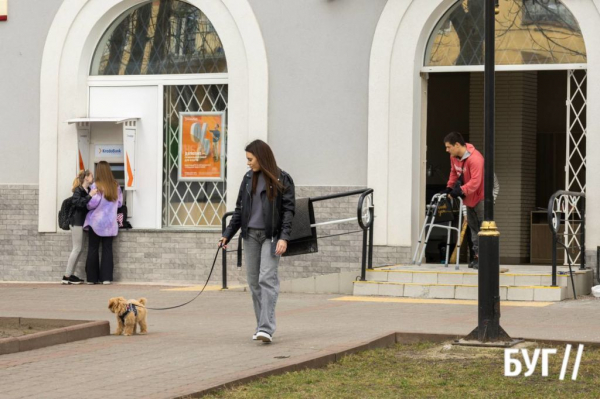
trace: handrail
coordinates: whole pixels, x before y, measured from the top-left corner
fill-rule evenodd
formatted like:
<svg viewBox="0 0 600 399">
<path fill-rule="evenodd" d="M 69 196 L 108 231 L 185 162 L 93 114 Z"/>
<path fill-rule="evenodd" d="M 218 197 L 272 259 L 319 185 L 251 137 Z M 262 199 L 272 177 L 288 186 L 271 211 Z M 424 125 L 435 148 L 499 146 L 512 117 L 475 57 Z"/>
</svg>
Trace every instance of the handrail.
<svg viewBox="0 0 600 399">
<path fill-rule="evenodd" d="M 316 202 L 356 195 L 360 195 L 357 207 L 357 217 L 348 219 L 338 220 L 321 223 L 324 224 L 339 223 L 357 220 L 360 227 L 363 231 L 363 242 L 361 268 L 361 281 L 365 281 L 366 277 L 367 263 L 368 269 L 372 269 L 373 257 L 373 247 L 374 207 L 373 195 L 374 190 L 370 188 L 365 189 L 355 190 L 347 192 L 309 198 L 312 202 Z M 227 290 L 227 250 L 223 247 L 222 254 L 222 288 Z M 241 268 L 242 239 L 238 241 L 237 254 L 237 266 Z M 222 222 L 222 232 L 224 232 L 227 226 L 227 218 L 233 215 L 235 212 L 228 212 L 223 215 Z M 322 224 L 317 223 L 310 226 L 315 227 Z"/>
<path fill-rule="evenodd" d="M 367 189 L 360 195 L 357 207 L 357 218 L 359 225 L 363 231 L 363 243 L 361 269 L 361 281 L 366 281 L 366 269 L 367 256 L 368 260 L 369 269 L 372 269 L 373 249 L 373 238 L 374 216 L 373 189 Z M 363 218 L 367 216 L 364 211 L 364 203 L 367 196 L 370 196 L 370 203 L 367 210 L 368 214 L 368 219 L 365 225 Z M 369 235 L 367 244 L 367 235 Z M 367 246 L 368 245 L 368 256 L 367 253 Z"/>
<path fill-rule="evenodd" d="M 571 257 L 569 253 L 570 244 L 567 236 L 574 235 L 573 239 L 578 245 L 580 261 L 580 270 L 585 270 L 585 193 L 560 190 L 552 195 L 549 201 L 547 211 L 548 224 L 552 233 L 552 286 L 557 286 L 556 278 L 557 270 L 557 246 L 559 245 L 564 248 L 569 268 L 575 300 L 576 296 L 573 273 L 571 266 Z M 571 215 L 579 214 L 580 231 L 579 229 L 570 234 L 568 227 Z M 567 228 L 564 233 L 560 233 L 561 220 L 561 214 L 564 214 L 564 218 Z M 581 230 L 581 242 L 578 241 L 576 237 Z M 565 242 L 559 240 L 559 235 L 565 236 Z M 579 210 L 577 207 L 579 200 L 581 201 Z"/>
<path fill-rule="evenodd" d="M 312 202 L 317 202 L 330 199 L 334 199 L 339 198 L 355 195 L 362 194 L 368 191 L 373 193 L 373 189 L 366 188 L 368 189 L 363 189 L 355 190 L 343 193 L 340 193 L 322 196 L 314 197 L 310 198 Z"/>
</svg>

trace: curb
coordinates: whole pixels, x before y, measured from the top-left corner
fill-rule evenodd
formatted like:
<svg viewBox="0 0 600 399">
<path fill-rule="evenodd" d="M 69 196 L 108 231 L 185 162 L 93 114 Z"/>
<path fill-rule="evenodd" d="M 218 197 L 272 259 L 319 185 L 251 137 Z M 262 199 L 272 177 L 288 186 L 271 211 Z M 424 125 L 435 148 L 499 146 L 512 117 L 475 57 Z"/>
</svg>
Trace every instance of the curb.
<svg viewBox="0 0 600 399">
<path fill-rule="evenodd" d="M 339 361 L 346 356 L 368 350 L 388 347 L 398 344 L 412 344 L 422 342 L 433 342 L 438 343 L 457 340 L 464 336 L 456 334 L 439 334 L 404 332 L 394 332 L 379 336 L 371 340 L 350 344 L 333 346 L 313 354 L 301 356 L 276 365 L 268 365 L 237 373 L 231 376 L 213 380 L 210 386 L 199 391 L 191 392 L 184 395 L 175 396 L 176 399 L 197 398 L 225 389 L 249 383 L 267 377 L 279 375 L 290 372 L 326 367 L 328 365 Z M 577 342 L 570 340 L 554 340 L 531 338 L 522 338 L 528 341 L 552 345 L 581 344 L 593 347 L 600 347 L 600 342 Z"/>
<path fill-rule="evenodd" d="M 13 337 L 4 339 L 0 339 L 0 355 L 15 353 L 41 348 L 53 345 L 62 344 L 97 337 L 106 336 L 110 334 L 110 325 L 108 321 L 89 321 L 57 320 L 53 319 L 52 322 L 63 322 L 69 325 L 67 326 L 19 337 Z M 51 320 L 20 318 L 10 318 L 11 321 L 16 319 L 19 323 L 42 322 Z"/>
<path fill-rule="evenodd" d="M 461 338 L 457 335 L 443 334 L 399 333 L 393 332 L 376 337 L 371 340 L 341 345 L 336 345 L 313 354 L 301 356 L 275 365 L 269 365 L 238 373 L 231 376 L 213 381 L 210 387 L 195 392 L 191 392 L 181 396 L 177 396 L 178 399 L 193 397 L 200 397 L 224 389 L 248 383 L 263 378 L 306 369 L 321 368 L 339 361 L 346 356 L 368 350 L 393 346 L 397 343 L 413 343 L 426 341 L 431 342 L 439 342 Z"/>
</svg>

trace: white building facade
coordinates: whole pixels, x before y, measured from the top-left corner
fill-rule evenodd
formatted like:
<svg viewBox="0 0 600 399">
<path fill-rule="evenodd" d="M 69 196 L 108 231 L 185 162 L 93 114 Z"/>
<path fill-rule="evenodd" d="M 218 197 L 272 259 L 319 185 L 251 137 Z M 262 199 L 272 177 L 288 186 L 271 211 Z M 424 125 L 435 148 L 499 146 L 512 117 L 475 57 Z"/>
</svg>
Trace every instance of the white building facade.
<svg viewBox="0 0 600 399">
<path fill-rule="evenodd" d="M 118 281 L 199 281 L 206 277 L 219 235 L 223 212 L 233 210 L 239 184 L 246 169 L 244 146 L 255 138 L 271 144 L 280 166 L 294 177 L 299 196 L 314 196 L 369 187 L 375 189 L 375 266 L 410 261 L 430 191 L 443 184 L 449 163 L 440 138 L 457 129 L 482 149 L 481 65 L 477 59 L 461 60 L 465 40 L 460 33 L 462 21 L 478 26 L 477 1 L 447 0 L 417 1 L 404 0 L 283 2 L 274 0 L 46 0 L 9 1 L 7 21 L 0 21 L 0 121 L 0 153 L 4 166 L 0 171 L 0 280 L 59 280 L 70 249 L 70 235 L 57 227 L 57 213 L 79 168 L 91 168 L 102 159 L 112 163 L 117 177 L 122 176 L 132 230 L 121 231 L 115 245 L 115 274 Z M 504 263 L 528 263 L 532 258 L 531 216 L 552 190 L 565 189 L 569 178 L 559 172 L 575 164 L 572 173 L 587 196 L 586 250 L 588 265 L 594 265 L 600 237 L 596 202 L 600 201 L 594 170 L 600 160 L 593 151 L 600 122 L 592 110 L 600 92 L 598 73 L 600 1 L 555 1 L 501 0 L 501 12 L 514 12 L 523 26 L 552 26 L 576 37 L 568 43 L 546 38 L 556 46 L 549 50 L 534 36 L 518 39 L 518 54 L 498 67 L 498 133 L 498 172 L 502 188 L 498 203 L 499 227 Z M 185 181 L 180 178 L 183 113 L 212 113 L 222 115 L 221 176 L 217 180 Z M 359 269 L 362 235 L 351 234 L 321 239 L 319 253 L 283 260 L 280 273 L 284 279 Z M 317 206 L 317 219 L 322 221 L 355 216 L 356 197 Z M 581 161 L 570 161 L 567 146 L 571 127 L 560 118 L 550 123 L 545 116 L 563 113 L 565 121 L 581 122 L 575 134 Z M 320 229 L 320 235 L 331 235 L 359 230 L 354 222 Z M 129 150 L 130 159 L 106 156 L 101 149 Z M 585 100 L 573 102 L 575 111 L 563 106 L 573 90 Z M 230 274 L 242 278 L 231 256 Z M 563 105 L 549 101 L 549 89 Z M 478 38 L 468 37 L 477 54 Z M 135 137 L 127 144 L 127 128 Z M 76 270 L 83 271 L 85 255 Z"/>
</svg>

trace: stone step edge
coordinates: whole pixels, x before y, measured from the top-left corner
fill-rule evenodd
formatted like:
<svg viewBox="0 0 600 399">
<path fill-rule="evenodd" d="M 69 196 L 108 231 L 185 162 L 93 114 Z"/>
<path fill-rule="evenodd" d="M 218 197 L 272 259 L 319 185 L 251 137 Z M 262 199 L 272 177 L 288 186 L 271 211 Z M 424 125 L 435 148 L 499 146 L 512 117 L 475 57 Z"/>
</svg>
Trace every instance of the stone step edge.
<svg viewBox="0 0 600 399">
<path fill-rule="evenodd" d="M 458 274 L 477 275 L 477 272 L 461 271 L 422 271 L 414 270 L 416 271 L 406 270 L 387 270 L 367 269 L 367 273 L 405 273 L 428 274 Z M 533 274 L 529 273 L 510 273 L 506 272 L 504 273 L 500 273 L 500 275 L 509 276 L 530 276 L 535 277 L 539 276 L 544 277 L 551 277 L 553 273 L 544 273 L 546 274 L 537 273 Z M 557 274 L 557 278 L 568 278 L 571 276 L 562 274 Z M 573 273 L 582 275 L 587 273 L 586 271 L 577 271 Z"/>
<path fill-rule="evenodd" d="M 422 286 L 443 286 L 466 287 L 478 287 L 478 285 L 464 284 L 445 284 L 423 283 L 412 283 L 390 282 L 364 281 L 357 281 L 352 282 L 355 284 L 370 284 L 393 285 L 399 285 Z M 533 289 L 566 289 L 566 287 L 558 286 L 559 287 L 545 286 L 521 286 L 505 285 L 501 285 L 498 287 L 505 288 Z"/>
</svg>

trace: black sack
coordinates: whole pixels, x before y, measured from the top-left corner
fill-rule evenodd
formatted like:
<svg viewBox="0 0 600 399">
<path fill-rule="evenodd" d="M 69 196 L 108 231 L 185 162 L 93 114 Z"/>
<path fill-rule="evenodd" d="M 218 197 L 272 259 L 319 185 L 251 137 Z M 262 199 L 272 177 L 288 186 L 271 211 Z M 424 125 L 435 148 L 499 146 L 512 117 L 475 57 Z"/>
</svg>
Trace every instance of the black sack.
<svg viewBox="0 0 600 399">
<path fill-rule="evenodd" d="M 309 198 L 301 198 L 296 200 L 295 207 L 295 214 L 292 223 L 292 230 L 290 239 L 288 242 L 287 249 L 283 256 L 293 256 L 318 252 L 317 235 L 316 227 L 310 227 L 315 223 L 314 210 L 312 202 Z"/>
<path fill-rule="evenodd" d="M 435 222 L 450 222 L 454 221 L 454 211 L 452 203 L 447 197 L 443 199 L 439 200 L 438 205 L 435 216 Z"/>
<path fill-rule="evenodd" d="M 128 216 L 127 205 L 123 205 L 117 209 L 117 222 L 119 229 L 131 229 L 132 225 L 127 221 Z"/>
<path fill-rule="evenodd" d="M 439 201 L 437 210 L 435 216 L 435 222 L 439 222 L 441 223 L 446 222 L 450 222 L 454 221 L 454 213 L 457 211 L 454 209 L 453 202 L 447 196 Z M 462 173 L 458 178 L 453 187 L 455 188 L 464 186 L 464 176 Z"/>
<path fill-rule="evenodd" d="M 72 197 L 69 197 L 63 201 L 61 205 L 61 208 L 58 213 L 58 224 L 61 229 L 66 230 L 70 230 L 70 224 L 71 218 L 75 209 L 72 203 Z"/>
</svg>

